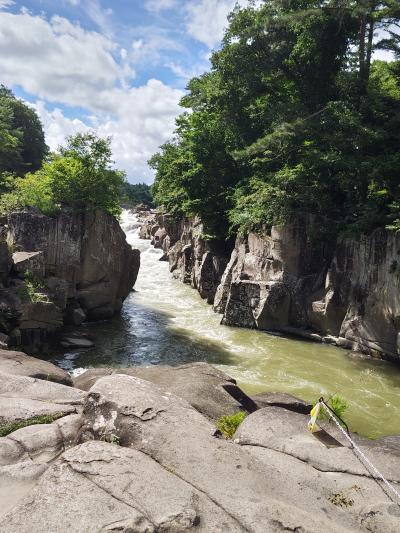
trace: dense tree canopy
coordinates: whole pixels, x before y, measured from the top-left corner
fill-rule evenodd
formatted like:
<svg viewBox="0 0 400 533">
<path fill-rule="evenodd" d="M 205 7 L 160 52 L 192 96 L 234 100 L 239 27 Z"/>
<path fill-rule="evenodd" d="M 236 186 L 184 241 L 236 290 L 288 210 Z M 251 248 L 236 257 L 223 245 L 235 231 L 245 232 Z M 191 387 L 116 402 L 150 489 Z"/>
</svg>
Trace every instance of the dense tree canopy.
<svg viewBox="0 0 400 533">
<path fill-rule="evenodd" d="M 10 173 L 20 176 L 27 172 L 38 170 L 48 152 L 42 126 L 36 112 L 14 96 L 12 92 L 4 86 L 0 85 L 0 174 L 5 173 Z"/>
<path fill-rule="evenodd" d="M 400 62 L 372 61 L 373 49 L 380 48 L 399 54 L 400 47 L 399 29 L 400 3 L 396 0 L 265 0 L 261 7 L 236 8 L 231 16 L 221 49 L 213 54 L 211 71 L 191 80 L 181 104 L 187 110 L 178 118 L 175 136 L 149 162 L 156 171 L 154 190 L 155 200 L 176 215 L 200 214 L 210 234 L 226 237 L 230 231 L 246 231 L 286 220 L 296 214 L 314 213 L 323 229 L 332 232 L 368 231 L 379 225 L 400 225 Z"/>
<path fill-rule="evenodd" d="M 143 204 L 152 207 L 153 205 L 153 199 L 151 190 L 150 186 L 144 183 L 133 184 L 126 182 L 123 185 L 121 195 L 122 193 L 121 201 L 125 204 L 133 205 Z"/>
</svg>

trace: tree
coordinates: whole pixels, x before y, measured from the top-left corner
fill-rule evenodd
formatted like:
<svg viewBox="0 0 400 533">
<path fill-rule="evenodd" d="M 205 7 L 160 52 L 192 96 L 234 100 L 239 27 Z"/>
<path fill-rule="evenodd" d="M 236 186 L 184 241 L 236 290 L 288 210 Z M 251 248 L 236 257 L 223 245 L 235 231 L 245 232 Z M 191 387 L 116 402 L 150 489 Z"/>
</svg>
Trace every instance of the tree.
<svg viewBox="0 0 400 533">
<path fill-rule="evenodd" d="M 122 203 L 133 205 L 143 204 L 153 208 L 153 198 L 150 186 L 144 183 L 133 184 L 125 182 L 122 187 L 121 198 Z"/>
<path fill-rule="evenodd" d="M 190 81 L 187 94 L 180 103 L 185 110 L 178 119 L 174 139 L 149 161 L 156 172 L 154 200 L 176 215 L 200 215 L 209 235 L 227 237 L 229 223 L 231 232 L 255 230 L 311 212 L 321 232 L 334 236 L 339 232 L 369 231 L 379 225 L 391 224 L 400 219 L 400 163 L 399 158 L 400 132 L 399 63 L 372 62 L 374 48 L 394 46 L 396 38 L 392 35 L 400 16 L 398 2 L 387 0 L 380 2 L 369 0 L 269 0 L 257 7 L 255 3 L 246 8 L 235 7 L 221 49 L 213 54 L 211 71 Z M 384 42 L 376 39 L 375 30 L 390 29 L 392 37 Z"/>
<path fill-rule="evenodd" d="M 78 211 L 101 209 L 113 215 L 118 215 L 120 211 L 120 200 L 121 188 L 124 182 L 124 174 L 112 168 L 110 138 L 102 139 L 91 133 L 73 135 L 68 138 L 66 146 L 61 148 L 35 173 L 29 173 L 23 178 L 17 179 L 15 190 L 3 199 L 3 205 L 15 207 L 15 198 L 23 206 L 33 206 L 39 208 L 42 212 L 51 215 L 59 211 L 61 207 L 66 206 Z"/>
<path fill-rule="evenodd" d="M 45 143 L 45 139 L 43 129 L 39 119 L 35 111 L 20 100 L 16 98 L 10 90 L 4 86 L 0 84 L 0 173 L 3 172 L 13 173 L 20 176 L 29 171 L 35 171 L 39 169 L 44 159 L 48 152 L 48 148 Z"/>
</svg>

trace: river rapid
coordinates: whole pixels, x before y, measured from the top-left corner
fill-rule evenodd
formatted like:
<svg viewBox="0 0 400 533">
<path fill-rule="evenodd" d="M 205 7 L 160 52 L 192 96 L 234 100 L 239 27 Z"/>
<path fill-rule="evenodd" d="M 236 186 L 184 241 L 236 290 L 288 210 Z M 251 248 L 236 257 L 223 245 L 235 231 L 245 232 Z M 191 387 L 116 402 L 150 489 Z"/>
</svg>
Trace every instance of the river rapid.
<svg viewBox="0 0 400 533">
<path fill-rule="evenodd" d="M 338 393 L 349 402 L 346 418 L 352 430 L 373 438 L 385 435 L 400 434 L 400 366 L 355 355 L 336 347 L 271 335 L 264 332 L 220 325 L 221 315 L 214 313 L 211 306 L 201 299 L 197 291 L 173 278 L 166 262 L 159 262 L 162 252 L 153 248 L 148 241 L 140 240 L 138 236 L 138 224 L 136 216 L 124 210 L 120 221 L 130 245 L 141 250 L 141 266 L 135 289 L 125 301 L 121 317 L 109 321 L 83 326 L 95 341 L 95 348 L 85 351 L 73 351 L 54 357 L 54 361 L 70 372 L 79 373 L 90 367 L 103 366 L 123 367 L 145 364 L 180 364 L 196 361 L 209 362 L 236 379 L 239 385 L 248 393 L 271 391 L 287 392 L 311 402 L 322 396 Z"/>
</svg>

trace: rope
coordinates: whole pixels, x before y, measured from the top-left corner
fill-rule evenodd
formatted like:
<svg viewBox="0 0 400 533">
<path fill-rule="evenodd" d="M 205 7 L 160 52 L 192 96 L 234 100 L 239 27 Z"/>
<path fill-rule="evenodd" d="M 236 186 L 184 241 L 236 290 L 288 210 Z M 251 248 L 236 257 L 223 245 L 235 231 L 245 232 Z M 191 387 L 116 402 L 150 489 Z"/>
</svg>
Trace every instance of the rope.
<svg viewBox="0 0 400 533">
<path fill-rule="evenodd" d="M 396 497 L 400 500 L 400 493 L 396 489 L 383 475 L 371 462 L 365 455 L 355 442 L 354 442 L 349 433 L 345 431 L 345 430 L 339 422 L 338 418 L 339 418 L 325 402 L 321 397 L 318 403 L 324 408 L 328 415 L 334 422 L 346 439 L 350 442 L 353 449 L 357 452 L 369 469 L 370 473 L 375 479 L 379 478 Z"/>
</svg>

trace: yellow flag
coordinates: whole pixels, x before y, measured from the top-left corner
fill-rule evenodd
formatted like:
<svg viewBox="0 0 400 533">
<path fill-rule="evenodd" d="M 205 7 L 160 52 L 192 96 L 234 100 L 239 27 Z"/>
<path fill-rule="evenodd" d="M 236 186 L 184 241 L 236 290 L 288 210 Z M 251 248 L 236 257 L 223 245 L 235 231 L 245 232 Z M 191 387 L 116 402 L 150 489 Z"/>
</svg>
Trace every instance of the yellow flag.
<svg viewBox="0 0 400 533">
<path fill-rule="evenodd" d="M 316 424 L 321 406 L 319 402 L 313 407 L 313 408 L 310 413 L 311 418 L 310 419 L 308 423 L 308 429 L 312 432 L 316 432 L 317 430 L 317 424 Z"/>
</svg>

